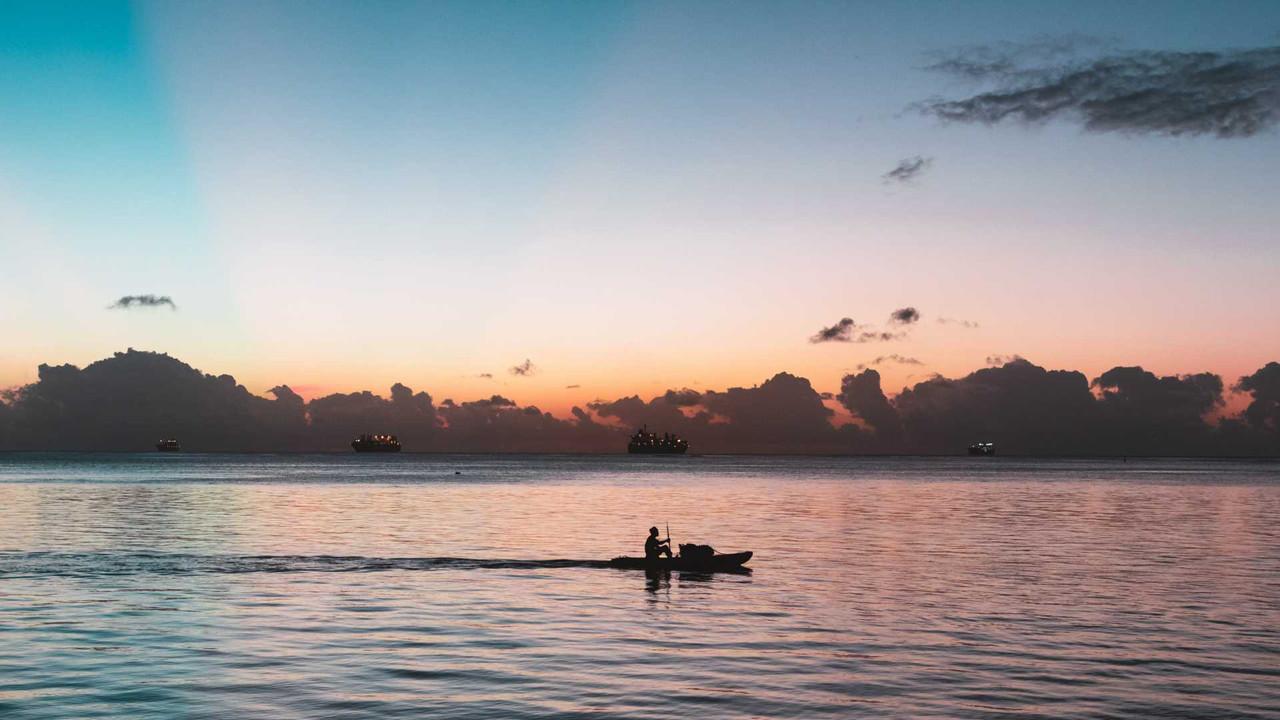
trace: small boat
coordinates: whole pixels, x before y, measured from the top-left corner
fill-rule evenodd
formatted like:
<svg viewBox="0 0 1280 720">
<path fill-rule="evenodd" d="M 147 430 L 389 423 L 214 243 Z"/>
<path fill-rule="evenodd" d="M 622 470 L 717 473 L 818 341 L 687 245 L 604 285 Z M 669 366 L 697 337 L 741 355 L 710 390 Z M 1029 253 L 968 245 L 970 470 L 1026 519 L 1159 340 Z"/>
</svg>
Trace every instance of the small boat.
<svg viewBox="0 0 1280 720">
<path fill-rule="evenodd" d="M 357 452 L 398 452 L 402 449 L 400 443 L 395 435 L 379 434 L 364 434 L 352 441 L 351 446 Z"/>
<path fill-rule="evenodd" d="M 970 445 L 968 449 L 968 454 L 972 456 L 994 456 L 996 453 L 994 443 L 989 442 L 985 443 L 978 442 Z"/>
<path fill-rule="evenodd" d="M 743 572 L 749 570 L 743 566 L 754 556 L 750 550 L 744 552 L 723 554 L 717 553 L 707 557 L 691 558 L 677 556 L 669 558 L 661 557 L 651 560 L 641 557 L 620 556 L 609 560 L 610 567 L 623 569 L 666 570 L 705 572 Z"/>
<path fill-rule="evenodd" d="M 164 439 L 157 443 L 156 446 L 157 451 L 164 452 L 177 452 L 181 450 L 180 442 L 176 439 L 168 438 L 170 439 Z"/>
</svg>

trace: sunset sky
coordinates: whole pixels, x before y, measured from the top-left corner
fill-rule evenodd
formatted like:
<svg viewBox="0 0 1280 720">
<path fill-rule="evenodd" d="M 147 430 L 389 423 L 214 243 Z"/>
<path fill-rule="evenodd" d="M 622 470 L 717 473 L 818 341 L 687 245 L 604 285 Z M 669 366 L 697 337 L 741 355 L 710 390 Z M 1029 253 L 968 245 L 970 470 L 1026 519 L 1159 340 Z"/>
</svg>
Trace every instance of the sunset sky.
<svg viewBox="0 0 1280 720">
<path fill-rule="evenodd" d="M 1066 117 L 1040 125 L 944 122 L 915 104 L 982 92 L 980 82 L 925 68 L 966 47 L 1015 48 L 1060 41 L 1084 58 L 1140 51 L 1230 51 L 1280 47 L 1280 2 L 1250 3 L 515 3 L 20 3 L 0 3 L 0 388 L 33 382 L 38 363 L 88 363 L 129 347 L 166 352 L 210 373 L 230 373 L 256 393 L 285 382 L 307 397 L 404 383 L 440 398 L 470 399 L 497 393 L 559 413 L 594 398 L 757 384 L 782 369 L 809 378 L 820 391 L 838 391 L 842 374 L 890 354 L 920 362 L 879 364 L 888 392 L 935 374 L 962 375 L 1000 354 L 1095 375 L 1115 365 L 1141 365 L 1159 374 L 1216 371 L 1229 382 L 1280 356 L 1280 137 L 1274 126 L 1242 137 L 1136 131 L 1093 132 Z M 890 341 L 810 343 L 810 336 L 842 319 L 905 335 Z M 118 298 L 146 294 L 172 297 L 170 306 L 108 309 Z M 926 160 L 905 182 L 885 175 L 915 156 Z M 910 306 L 922 316 L 908 327 L 889 324 L 890 312 Z"/>
</svg>

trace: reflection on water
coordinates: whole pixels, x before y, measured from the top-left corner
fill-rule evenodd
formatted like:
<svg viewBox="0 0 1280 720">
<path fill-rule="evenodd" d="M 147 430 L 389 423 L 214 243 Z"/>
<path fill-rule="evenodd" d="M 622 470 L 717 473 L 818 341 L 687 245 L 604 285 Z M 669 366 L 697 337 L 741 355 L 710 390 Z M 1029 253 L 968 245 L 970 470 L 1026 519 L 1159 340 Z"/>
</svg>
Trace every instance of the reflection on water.
<svg viewBox="0 0 1280 720">
<path fill-rule="evenodd" d="M 1275 717 L 1280 697 L 1280 465 L 1248 462 L 840 459 L 269 456 L 10 456 L 0 465 L 0 717 L 497 717 L 626 715 L 638 717 L 1087 716 Z M 648 526 L 668 523 L 679 542 L 707 542 L 724 551 L 755 550 L 751 575 L 609 570 L 600 562 L 618 554 L 640 555 Z"/>
</svg>

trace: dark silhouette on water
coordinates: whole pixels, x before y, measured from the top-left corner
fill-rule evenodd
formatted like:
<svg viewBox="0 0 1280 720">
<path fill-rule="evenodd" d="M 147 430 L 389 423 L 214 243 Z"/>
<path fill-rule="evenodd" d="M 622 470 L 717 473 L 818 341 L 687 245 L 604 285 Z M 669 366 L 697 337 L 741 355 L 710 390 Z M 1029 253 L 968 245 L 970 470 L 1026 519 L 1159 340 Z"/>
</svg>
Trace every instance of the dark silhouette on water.
<svg viewBox="0 0 1280 720">
<path fill-rule="evenodd" d="M 170 438 L 162 440 L 156 444 L 157 451 L 164 452 L 176 452 L 181 450 L 180 442 L 177 439 Z"/>
<path fill-rule="evenodd" d="M 395 435 L 375 434 L 377 435 L 363 434 L 351 443 L 353 449 L 357 452 L 398 452 L 402 449 L 400 443 Z"/>
<path fill-rule="evenodd" d="M 663 541 L 658 539 L 659 532 L 656 526 L 650 528 L 649 535 L 645 542 L 645 556 L 646 560 L 651 561 L 657 560 L 660 556 L 664 555 L 668 558 L 672 557 L 670 545 L 670 536 Z"/>
<path fill-rule="evenodd" d="M 664 432 L 661 436 L 647 431 L 647 426 L 644 426 L 630 438 L 628 445 L 628 453 L 635 454 L 685 454 L 688 449 L 688 442 L 677 435 Z"/>
<path fill-rule="evenodd" d="M 644 558 L 624 556 L 616 557 L 609 561 L 609 566 L 622 569 L 642 569 L 648 572 L 675 570 L 705 572 L 730 572 L 749 573 L 750 570 L 742 566 L 754 556 L 751 551 L 727 554 L 717 553 L 710 545 L 681 544 L 679 554 L 673 556 L 670 547 L 670 536 L 664 540 L 657 538 L 659 533 L 657 527 L 651 527 L 645 546 L 645 554 Z"/>
</svg>

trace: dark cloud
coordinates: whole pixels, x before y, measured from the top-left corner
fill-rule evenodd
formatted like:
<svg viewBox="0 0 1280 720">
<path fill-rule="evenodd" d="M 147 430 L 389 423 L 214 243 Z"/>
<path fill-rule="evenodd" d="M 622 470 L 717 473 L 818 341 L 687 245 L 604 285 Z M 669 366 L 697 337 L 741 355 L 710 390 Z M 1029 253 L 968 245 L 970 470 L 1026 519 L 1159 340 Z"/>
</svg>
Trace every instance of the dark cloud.
<svg viewBox="0 0 1280 720">
<path fill-rule="evenodd" d="M 881 451 L 894 451 L 900 448 L 902 441 L 902 423 L 897 411 L 882 392 L 879 373 L 873 369 L 867 369 L 856 375 L 848 375 L 843 378 L 841 389 L 838 399 L 852 414 L 866 422 L 875 433 Z"/>
<path fill-rule="evenodd" d="M 1280 440 L 1229 422 L 1220 427 L 1206 419 L 1222 408 L 1223 383 L 1218 376 L 1208 373 L 1161 377 L 1137 367 L 1118 367 L 1104 373 L 1091 383 L 1080 372 L 1044 369 L 1020 358 L 955 379 L 937 376 L 906 389 L 891 400 L 882 394 L 874 369 L 845 377 L 840 401 L 885 439 L 902 438 L 896 448 L 909 452 L 952 453 L 973 441 L 992 441 L 1006 453 L 1037 455 L 1056 454 L 1157 455 L 1272 454 L 1280 452 Z"/>
<path fill-rule="evenodd" d="M 494 374 L 485 372 L 487 373 L 481 373 L 477 375 L 478 378 L 485 379 L 492 379 Z"/>
<path fill-rule="evenodd" d="M 1025 361 L 1018 361 L 1001 367 L 981 370 L 959 379 L 935 377 L 903 390 L 893 401 L 893 408 L 903 429 L 904 443 L 910 451 L 932 453 L 958 452 L 974 441 L 994 442 L 1006 452 L 1025 454 L 1054 454 L 1067 447 L 1086 447 L 1085 439 L 1091 434 L 1095 401 L 1086 378 L 1081 372 L 1049 371 Z"/>
<path fill-rule="evenodd" d="M 1062 36 L 1041 36 L 1029 42 L 1001 42 L 963 47 L 949 51 L 930 53 L 934 61 L 924 69 L 976 81 L 1017 76 L 1035 72 L 1027 68 L 1037 68 L 1049 64 L 1062 64 L 1087 53 L 1096 53 L 1116 47 L 1114 40 L 1081 34 L 1069 34 Z"/>
<path fill-rule="evenodd" d="M 1003 454 L 1214 455 L 1280 455 L 1280 363 L 1270 363 L 1234 385 L 1251 400 L 1244 412 L 1214 421 L 1225 413 L 1222 378 L 1209 373 L 1160 376 L 1138 367 L 1115 367 L 1090 381 L 1080 372 L 1044 369 L 1018 357 L 955 379 L 935 375 L 893 395 L 883 391 L 880 374 L 869 368 L 843 377 L 837 399 L 857 422 L 836 428 L 837 416 L 806 378 L 781 372 L 756 386 L 713 390 L 671 389 L 646 401 L 637 396 L 595 401 L 561 418 L 501 395 L 458 403 L 449 398 L 435 405 L 430 395 L 397 382 L 385 395 L 368 391 L 332 394 L 306 401 L 288 385 L 274 386 L 265 397 L 252 394 L 229 375 L 207 375 L 167 355 L 129 350 L 85 367 L 41 365 L 36 383 L 0 393 L 0 450 L 147 450 L 161 437 L 177 437 L 191 450 L 266 451 L 347 451 L 352 437 L 365 432 L 395 432 L 409 451 L 526 452 L 619 452 L 633 428 L 643 425 L 689 438 L 696 452 L 811 453 L 962 453 L 971 441 L 995 441 Z"/>
<path fill-rule="evenodd" d="M 985 364 L 990 367 L 1002 366 L 1009 363 L 1024 360 L 1019 354 L 1004 355 L 996 354 L 985 357 Z"/>
<path fill-rule="evenodd" d="M 699 405 L 701 402 L 701 394 L 697 391 L 687 388 L 683 388 L 678 390 L 668 390 L 663 397 L 665 401 L 678 407 L 687 407 Z"/>
<path fill-rule="evenodd" d="M 392 386 L 390 400 L 368 391 L 344 394 L 338 393 L 313 399 L 305 408 L 305 415 L 309 423 L 308 433 L 303 442 L 309 449 L 331 448 L 346 449 L 351 438 L 362 433 L 385 432 L 397 434 L 407 450 L 421 450 L 430 448 L 430 442 L 441 426 L 432 398 L 425 392 L 416 393 L 403 384 L 397 383 Z M 203 439 L 198 434 L 185 436 L 184 442 L 202 443 Z"/>
<path fill-rule="evenodd" d="M 702 394 L 700 405 L 719 421 L 714 427 L 719 436 L 715 438 L 721 448 L 735 447 L 757 452 L 827 451 L 838 444 L 837 435 L 830 421 L 835 413 L 824 404 L 818 392 L 813 389 L 809 380 L 783 372 L 752 388 L 731 388 L 723 392 L 709 391 Z"/>
<path fill-rule="evenodd" d="M 519 376 L 530 376 L 536 373 L 536 368 L 528 358 L 524 362 L 510 368 L 509 372 L 514 375 Z"/>
<path fill-rule="evenodd" d="M 852 332 L 856 326 L 854 322 L 851 318 L 845 317 L 835 324 L 831 326 L 822 328 L 809 339 L 810 343 L 839 342 L 848 342 L 852 341 Z"/>
<path fill-rule="evenodd" d="M 932 100 L 919 104 L 919 110 L 947 121 L 992 124 L 1010 120 L 1034 125 L 1058 118 L 1080 123 L 1087 131 L 1171 135 L 1207 135 L 1222 138 L 1250 137 L 1275 126 L 1280 119 L 1280 46 L 1253 49 L 1206 52 L 1119 52 L 1084 60 L 1042 57 L 990 48 L 981 52 L 965 51 L 934 63 L 929 69 L 992 85 L 988 91 L 956 100 Z"/>
<path fill-rule="evenodd" d="M 845 317 L 835 324 L 821 329 L 808 339 L 810 343 L 838 342 L 860 344 L 899 340 L 908 336 L 905 331 L 876 330 L 873 326 L 858 326 L 851 318 Z M 889 325 L 909 325 L 919 320 L 919 314 L 914 308 L 906 307 L 895 311 L 891 314 Z"/>
<path fill-rule="evenodd" d="M 879 356 L 874 359 L 858 365 L 856 370 L 861 371 L 871 367 L 891 362 L 893 363 L 907 365 L 924 365 L 921 361 L 915 358 L 909 357 L 894 353 L 892 354 Z"/>
<path fill-rule="evenodd" d="M 1223 404 L 1223 382 L 1219 376 L 1208 373 L 1160 377 L 1140 367 L 1116 367 L 1104 373 L 1092 382 L 1101 394 L 1098 424 L 1124 438 L 1126 446 L 1145 454 L 1159 454 L 1162 448 L 1177 446 L 1193 448 L 1204 440 L 1206 415 Z"/>
<path fill-rule="evenodd" d="M 881 176 L 883 183 L 908 183 L 916 179 L 931 166 L 934 158 L 921 156 L 914 156 L 902 160 L 896 167 Z"/>
<path fill-rule="evenodd" d="M 979 323 L 972 321 L 960 319 L 944 317 L 940 317 L 936 320 L 940 324 L 954 324 L 966 328 L 975 328 L 979 327 Z"/>
<path fill-rule="evenodd" d="M 904 307 L 891 313 L 890 324 L 907 325 L 915 323 L 920 319 L 920 313 L 913 307 Z"/>
<path fill-rule="evenodd" d="M 675 432 L 689 439 L 698 452 L 739 452 L 762 453 L 791 452 L 849 452 L 860 447 L 856 431 L 837 430 L 830 422 L 834 414 L 808 380 L 786 373 L 780 373 L 757 386 L 699 393 L 690 390 L 670 391 L 647 402 L 636 396 L 610 401 L 595 401 L 587 406 L 599 416 L 619 423 L 626 428 L 637 428 L 643 425 L 664 432 Z M 690 407 L 696 394 L 698 411 L 688 414 L 681 409 Z"/>
<path fill-rule="evenodd" d="M 172 310 L 176 310 L 176 305 L 169 296 L 160 296 L 149 294 L 137 295 L 122 296 L 107 308 L 110 309 L 129 309 L 137 307 L 154 307 L 167 306 Z"/>
<path fill-rule="evenodd" d="M 162 437 L 178 437 L 191 442 L 192 449 L 283 450 L 303 449 L 303 438 L 311 432 L 300 398 L 284 385 L 273 389 L 274 401 L 254 395 L 228 375 L 210 376 L 166 355 L 130 350 L 84 367 L 39 365 L 37 382 L 20 389 L 11 396 L 8 411 L 12 419 L 6 448 L 46 450 L 146 450 Z"/>
<path fill-rule="evenodd" d="M 1242 377 L 1234 388 L 1237 392 L 1248 393 L 1252 396 L 1252 401 L 1243 413 L 1244 421 L 1254 428 L 1280 436 L 1280 363 L 1271 362 L 1251 375 Z"/>
</svg>

